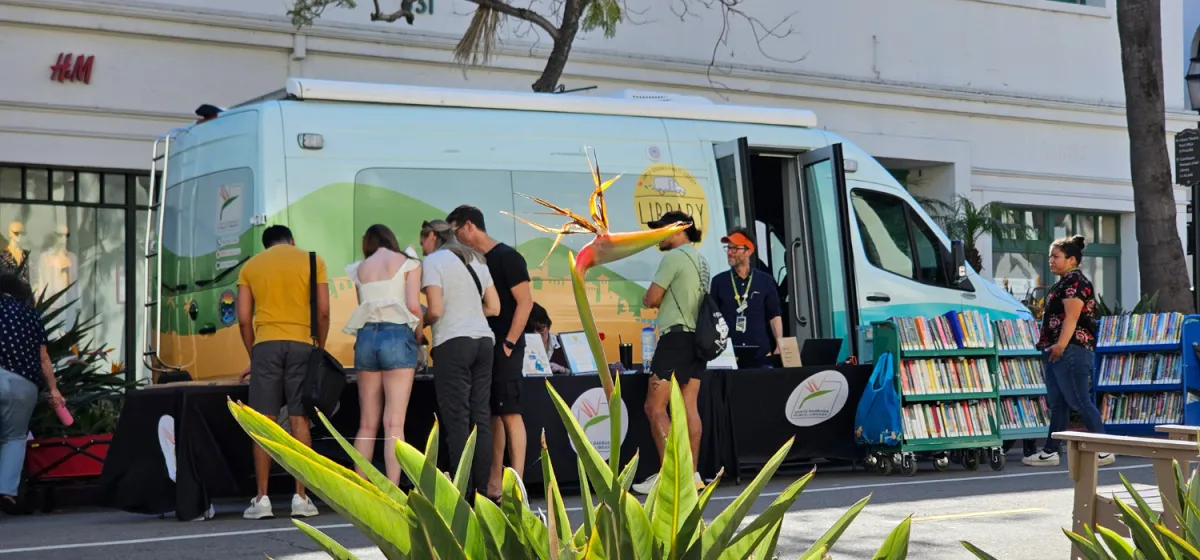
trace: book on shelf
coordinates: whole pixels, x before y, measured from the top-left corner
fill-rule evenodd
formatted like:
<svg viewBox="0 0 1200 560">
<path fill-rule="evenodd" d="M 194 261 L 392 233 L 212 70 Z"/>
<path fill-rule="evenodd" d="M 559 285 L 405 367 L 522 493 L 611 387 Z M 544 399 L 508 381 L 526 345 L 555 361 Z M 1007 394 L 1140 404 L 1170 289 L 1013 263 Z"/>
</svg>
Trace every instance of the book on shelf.
<svg viewBox="0 0 1200 560">
<path fill-rule="evenodd" d="M 998 417 L 999 427 L 1003 430 L 1010 430 L 1048 427 L 1050 422 L 1049 408 L 1043 395 L 1033 396 L 1002 397 L 1000 401 Z"/>
<path fill-rule="evenodd" d="M 996 334 L 997 348 L 1001 350 L 1035 350 L 1036 344 L 1040 337 L 1040 325 L 1035 320 L 1017 319 L 1007 319 L 996 322 Z"/>
<path fill-rule="evenodd" d="M 919 403 L 903 406 L 902 411 L 902 421 L 906 441 L 935 438 L 981 436 L 994 435 L 992 421 L 995 416 L 995 407 L 991 399 L 972 402 L 961 401 L 930 404 Z"/>
<path fill-rule="evenodd" d="M 1182 355 L 1173 353 L 1136 353 L 1132 354 L 1101 354 L 1097 382 L 1102 385 L 1132 386 L 1154 384 L 1177 384 L 1182 382 Z"/>
<path fill-rule="evenodd" d="M 1182 397 L 1180 392 L 1148 392 L 1146 393 L 1124 393 L 1120 394 L 1108 393 L 1104 394 L 1100 409 L 1103 422 L 1107 424 L 1159 424 L 1180 422 L 1182 413 Z"/>
<path fill-rule="evenodd" d="M 901 351 L 918 351 L 956 350 L 962 348 L 990 348 L 994 340 L 994 334 L 989 317 L 975 310 L 963 312 L 951 312 L 935 317 L 893 317 L 892 320 L 896 325 L 900 340 Z"/>
<path fill-rule="evenodd" d="M 1184 315 L 1180 313 L 1157 313 L 1117 316 L 1109 316 L 1101 318 L 1097 346 L 1111 346 L 1165 344 L 1178 344 L 1181 338 Z"/>
<path fill-rule="evenodd" d="M 989 392 L 993 390 L 992 377 L 987 358 L 932 358 L 900 361 L 900 370 L 903 395 L 928 395 Z"/>
<path fill-rule="evenodd" d="M 999 361 L 999 384 L 1001 390 L 1028 390 L 1044 388 L 1045 384 L 1043 360 L 1039 357 L 1020 357 L 1003 359 Z"/>
</svg>

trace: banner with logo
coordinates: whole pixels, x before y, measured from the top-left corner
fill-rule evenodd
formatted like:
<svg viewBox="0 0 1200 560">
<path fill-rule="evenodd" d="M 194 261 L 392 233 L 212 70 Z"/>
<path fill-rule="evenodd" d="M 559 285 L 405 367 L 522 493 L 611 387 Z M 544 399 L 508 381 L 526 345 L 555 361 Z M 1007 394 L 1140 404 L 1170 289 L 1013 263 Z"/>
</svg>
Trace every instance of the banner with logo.
<svg viewBox="0 0 1200 560">
<path fill-rule="evenodd" d="M 795 438 L 787 460 L 818 459 L 855 459 L 860 457 L 853 434 L 856 409 L 872 371 L 871 366 L 838 366 L 746 371 L 728 374 L 729 407 L 740 465 L 752 468 L 764 464 L 791 436 Z"/>
</svg>

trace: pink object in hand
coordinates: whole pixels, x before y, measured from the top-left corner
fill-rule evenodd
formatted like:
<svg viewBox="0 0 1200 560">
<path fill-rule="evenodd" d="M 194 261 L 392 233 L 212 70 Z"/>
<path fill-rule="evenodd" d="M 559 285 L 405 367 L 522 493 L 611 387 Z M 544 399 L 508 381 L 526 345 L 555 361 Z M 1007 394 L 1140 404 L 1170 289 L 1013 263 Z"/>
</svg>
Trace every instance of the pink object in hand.
<svg viewBox="0 0 1200 560">
<path fill-rule="evenodd" d="M 59 405 L 55 410 L 60 420 L 64 426 L 71 426 L 74 421 L 73 417 L 69 411 L 65 406 Z"/>
</svg>

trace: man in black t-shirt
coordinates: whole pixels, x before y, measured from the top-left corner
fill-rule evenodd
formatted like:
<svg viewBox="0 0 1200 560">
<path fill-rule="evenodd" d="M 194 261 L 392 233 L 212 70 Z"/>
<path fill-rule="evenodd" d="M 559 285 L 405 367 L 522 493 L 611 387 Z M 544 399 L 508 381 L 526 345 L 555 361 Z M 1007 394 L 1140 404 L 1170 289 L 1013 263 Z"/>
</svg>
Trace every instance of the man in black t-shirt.
<svg viewBox="0 0 1200 560">
<path fill-rule="evenodd" d="M 501 303 L 500 314 L 487 318 L 495 337 L 491 401 L 493 444 L 493 468 L 487 491 L 490 498 L 499 498 L 502 489 L 504 452 L 507 443 L 511 468 L 522 478 L 526 448 L 526 433 L 521 410 L 521 385 L 523 377 L 522 367 L 525 349 L 524 331 L 533 305 L 529 273 L 525 259 L 513 248 L 492 238 L 487 232 L 482 212 L 476 207 L 464 205 L 453 210 L 446 219 L 455 229 L 460 241 L 484 254 Z"/>
</svg>

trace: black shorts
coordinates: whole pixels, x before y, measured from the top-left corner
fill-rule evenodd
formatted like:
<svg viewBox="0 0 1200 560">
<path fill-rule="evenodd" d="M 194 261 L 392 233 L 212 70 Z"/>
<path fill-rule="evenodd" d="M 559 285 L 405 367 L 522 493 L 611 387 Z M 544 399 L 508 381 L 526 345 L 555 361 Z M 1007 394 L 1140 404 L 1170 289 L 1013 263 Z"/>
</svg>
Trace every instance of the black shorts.
<svg viewBox="0 0 1200 560">
<path fill-rule="evenodd" d="M 707 364 L 696 355 L 695 340 L 695 334 L 691 332 L 676 331 L 666 333 L 660 337 L 651 361 L 651 373 L 660 379 L 665 381 L 670 379 L 673 373 L 681 388 L 692 379 L 699 380 L 702 372 L 707 368 Z"/>
<path fill-rule="evenodd" d="M 305 409 L 302 401 L 304 382 L 306 377 L 308 360 L 313 348 L 311 344 L 292 341 L 267 341 L 254 344 L 251 354 L 251 376 L 249 382 L 249 399 L 251 408 L 264 415 L 272 417 L 279 416 L 282 408 L 286 403 L 288 416 L 306 416 Z"/>
<path fill-rule="evenodd" d="M 492 415 L 497 416 L 516 414 L 522 414 L 521 399 L 521 387 L 523 380 L 523 363 L 525 348 L 524 336 L 521 336 L 510 356 L 505 355 L 503 339 L 499 339 L 495 345 L 492 369 L 492 380 L 490 404 Z"/>
</svg>

